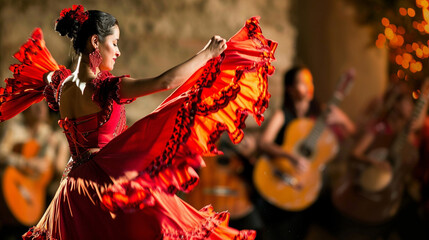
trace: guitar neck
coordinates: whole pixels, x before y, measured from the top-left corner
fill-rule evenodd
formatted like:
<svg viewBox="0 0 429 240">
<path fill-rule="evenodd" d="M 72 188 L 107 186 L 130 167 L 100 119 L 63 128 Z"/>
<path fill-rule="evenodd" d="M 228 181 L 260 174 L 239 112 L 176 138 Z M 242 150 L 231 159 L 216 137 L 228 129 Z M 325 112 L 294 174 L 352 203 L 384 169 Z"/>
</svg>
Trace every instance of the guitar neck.
<svg viewBox="0 0 429 240">
<path fill-rule="evenodd" d="M 401 155 L 402 149 L 407 140 L 409 133 L 410 135 L 412 125 L 418 118 L 422 110 L 426 103 L 426 102 L 422 96 L 417 100 L 417 101 L 413 109 L 413 111 L 411 117 L 407 122 L 404 127 L 398 134 L 395 139 L 389 150 L 389 155 L 388 160 L 395 169 L 398 169 L 400 166 L 400 162 L 399 160 Z"/>
<path fill-rule="evenodd" d="M 327 108 L 323 112 L 316 120 L 315 124 L 313 128 L 306 139 L 302 143 L 299 150 L 303 156 L 309 157 L 313 153 L 319 138 L 324 130 L 326 126 L 326 119 L 332 106 L 338 105 L 342 100 L 346 93 L 350 90 L 354 77 L 354 70 L 351 69 L 340 77 L 336 90 L 333 95 L 328 104 Z"/>
<path fill-rule="evenodd" d="M 332 106 L 336 106 L 341 102 L 342 98 L 339 94 L 334 94 L 333 96 L 328 103 L 327 108 L 322 113 L 316 120 L 314 126 L 307 137 L 307 138 L 304 139 L 303 143 L 310 151 L 314 149 L 315 149 L 316 144 L 322 133 L 326 127 L 326 119 Z"/>
</svg>

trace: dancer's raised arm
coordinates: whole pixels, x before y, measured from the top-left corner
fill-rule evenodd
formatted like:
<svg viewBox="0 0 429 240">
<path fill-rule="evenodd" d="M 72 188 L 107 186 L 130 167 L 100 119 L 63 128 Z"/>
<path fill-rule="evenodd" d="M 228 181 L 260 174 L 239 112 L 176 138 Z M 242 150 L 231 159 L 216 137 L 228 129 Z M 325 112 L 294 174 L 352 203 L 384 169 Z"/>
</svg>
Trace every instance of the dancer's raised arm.
<svg viewBox="0 0 429 240">
<path fill-rule="evenodd" d="M 204 66 L 206 62 L 212 58 L 219 56 L 226 48 L 226 40 L 218 36 L 213 36 L 206 46 L 198 53 L 186 61 L 168 70 L 157 77 L 144 79 L 123 78 L 120 90 L 120 94 L 122 98 L 134 98 L 146 95 L 152 93 L 165 90 L 172 89 L 178 86 L 188 79 L 195 71 Z"/>
</svg>

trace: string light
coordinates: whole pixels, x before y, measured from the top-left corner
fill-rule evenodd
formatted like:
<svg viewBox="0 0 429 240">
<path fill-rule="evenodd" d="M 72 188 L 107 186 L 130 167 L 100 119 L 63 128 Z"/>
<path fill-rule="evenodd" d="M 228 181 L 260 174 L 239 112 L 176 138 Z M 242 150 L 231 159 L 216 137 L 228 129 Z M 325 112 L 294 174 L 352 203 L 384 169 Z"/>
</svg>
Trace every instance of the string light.
<svg viewBox="0 0 429 240">
<path fill-rule="evenodd" d="M 429 58 L 429 40 L 423 40 L 429 32 L 429 0 L 416 0 L 416 7 L 401 7 L 398 9 L 400 16 L 411 18 L 409 22 L 410 26 L 418 31 L 417 34 L 407 33 L 406 27 L 402 26 L 398 26 L 391 21 L 388 17 L 384 17 L 381 19 L 381 23 L 384 28 L 383 32 L 379 34 L 375 43 L 376 47 L 381 48 L 386 47 L 391 49 L 391 61 L 400 68 L 395 75 L 398 79 L 402 79 L 407 80 L 411 79 L 408 73 L 417 73 L 423 71 L 423 67 L 422 60 Z"/>
</svg>

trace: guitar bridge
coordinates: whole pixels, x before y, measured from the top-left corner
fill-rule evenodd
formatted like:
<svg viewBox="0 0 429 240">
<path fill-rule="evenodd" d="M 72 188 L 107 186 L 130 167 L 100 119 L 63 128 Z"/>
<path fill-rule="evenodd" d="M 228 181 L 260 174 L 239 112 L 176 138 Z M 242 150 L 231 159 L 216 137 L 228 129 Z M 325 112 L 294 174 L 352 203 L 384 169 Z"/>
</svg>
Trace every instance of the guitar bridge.
<svg viewBox="0 0 429 240">
<path fill-rule="evenodd" d="M 274 175 L 277 177 L 281 179 L 281 181 L 290 186 L 295 188 L 300 189 L 301 187 L 301 186 L 296 178 L 283 173 L 283 172 L 277 169 L 274 169 Z"/>
</svg>

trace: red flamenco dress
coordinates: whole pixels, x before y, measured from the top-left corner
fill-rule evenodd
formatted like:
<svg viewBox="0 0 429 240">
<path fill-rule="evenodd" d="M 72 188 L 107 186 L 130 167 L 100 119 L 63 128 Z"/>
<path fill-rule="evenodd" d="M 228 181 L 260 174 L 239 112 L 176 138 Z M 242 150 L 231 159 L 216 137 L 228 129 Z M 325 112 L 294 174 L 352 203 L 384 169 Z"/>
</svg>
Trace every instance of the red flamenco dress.
<svg viewBox="0 0 429 240">
<path fill-rule="evenodd" d="M 134 99 L 120 99 L 118 92 L 122 77 L 116 77 L 107 72 L 102 72 L 89 84 L 94 90 L 92 98 L 101 108 L 100 112 L 75 119 L 61 119 L 59 123 L 67 137 L 72 157 L 66 168 L 57 193 L 39 223 L 24 235 L 23 239 L 165 239 L 255 239 L 255 232 L 251 230 L 239 231 L 227 226 L 229 216 L 227 212 L 215 213 L 210 205 L 198 211 L 174 195 L 178 191 L 189 192 L 198 182 L 198 175 L 194 169 L 205 166 L 201 156 L 219 154 L 214 144 L 223 131 L 227 131 L 232 141 L 237 144 L 243 137 L 244 122 L 248 114 L 252 115 L 260 125 L 263 120 L 263 113 L 268 105 L 267 77 L 275 71 L 271 64 L 278 43 L 265 39 L 258 24 L 258 17 L 248 20 L 243 28 L 227 42 L 228 49 L 219 57 L 211 60 L 173 93 L 153 112 L 128 128 L 126 128 L 124 105 Z M 10 66 L 15 76 L 6 80 L 7 86 L 0 93 L 0 122 L 9 119 L 32 104 L 45 98 L 51 108 L 58 111 L 63 83 L 69 81 L 78 82 L 77 73 L 58 65 L 45 47 L 41 29 L 36 29 L 32 36 L 15 56 L 22 64 Z M 43 81 L 44 74 L 48 76 L 49 84 Z"/>
</svg>

